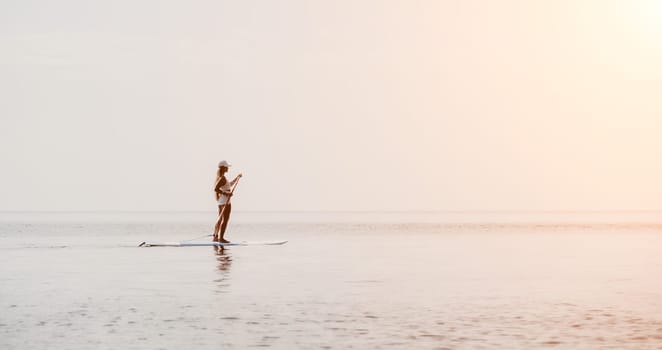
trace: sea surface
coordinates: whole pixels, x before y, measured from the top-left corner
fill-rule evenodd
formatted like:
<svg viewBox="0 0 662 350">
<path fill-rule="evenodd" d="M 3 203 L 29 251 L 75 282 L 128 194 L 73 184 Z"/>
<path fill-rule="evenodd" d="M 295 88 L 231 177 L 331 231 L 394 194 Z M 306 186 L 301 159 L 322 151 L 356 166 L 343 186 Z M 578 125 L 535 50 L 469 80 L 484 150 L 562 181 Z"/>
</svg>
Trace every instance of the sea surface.
<svg viewBox="0 0 662 350">
<path fill-rule="evenodd" d="M 225 236 L 232 241 L 289 240 L 282 246 L 238 246 L 220 250 L 212 247 L 138 248 L 139 242 L 208 241 L 215 217 L 215 213 L 124 213 L 0 212 L 0 349 L 470 349 L 662 349 L 662 212 L 518 212 L 318 213 L 236 212 Z"/>
</svg>

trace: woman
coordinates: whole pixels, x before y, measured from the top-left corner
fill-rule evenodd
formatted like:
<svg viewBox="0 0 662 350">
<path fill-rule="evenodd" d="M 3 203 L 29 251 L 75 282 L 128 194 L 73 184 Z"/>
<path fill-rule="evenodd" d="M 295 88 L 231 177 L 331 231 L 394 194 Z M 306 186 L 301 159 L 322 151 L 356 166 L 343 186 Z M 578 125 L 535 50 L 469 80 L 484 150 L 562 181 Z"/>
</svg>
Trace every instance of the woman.
<svg viewBox="0 0 662 350">
<path fill-rule="evenodd" d="M 215 242 L 229 243 L 230 242 L 224 239 L 224 235 L 229 219 L 231 211 L 231 205 L 229 201 L 234 187 L 243 174 L 239 173 L 232 181 L 228 182 L 224 174 L 229 170 L 230 164 L 224 160 L 219 162 L 215 184 L 215 193 L 218 206 L 219 215 L 214 229 L 213 240 Z"/>
</svg>

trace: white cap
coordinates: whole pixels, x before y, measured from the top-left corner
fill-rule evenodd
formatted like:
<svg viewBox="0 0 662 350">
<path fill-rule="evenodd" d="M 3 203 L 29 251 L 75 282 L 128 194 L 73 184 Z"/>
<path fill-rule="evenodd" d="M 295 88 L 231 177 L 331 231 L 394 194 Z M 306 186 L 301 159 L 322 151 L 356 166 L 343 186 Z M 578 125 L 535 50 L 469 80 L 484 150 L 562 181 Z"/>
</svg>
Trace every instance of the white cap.
<svg viewBox="0 0 662 350">
<path fill-rule="evenodd" d="M 229 168 L 231 165 L 225 160 L 223 160 L 219 162 L 218 166 L 219 168 L 221 167 L 225 167 Z"/>
</svg>

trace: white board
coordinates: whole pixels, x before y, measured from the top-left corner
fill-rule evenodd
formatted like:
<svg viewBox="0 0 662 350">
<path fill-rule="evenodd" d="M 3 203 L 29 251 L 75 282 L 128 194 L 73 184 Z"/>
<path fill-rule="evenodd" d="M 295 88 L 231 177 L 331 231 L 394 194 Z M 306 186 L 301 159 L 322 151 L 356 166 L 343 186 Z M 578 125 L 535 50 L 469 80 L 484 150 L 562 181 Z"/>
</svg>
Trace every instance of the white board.
<svg viewBox="0 0 662 350">
<path fill-rule="evenodd" d="M 138 247 L 185 247 L 208 246 L 218 246 L 222 247 L 231 246 L 238 246 L 261 245 L 281 245 L 287 243 L 287 241 L 244 241 L 240 242 L 232 242 L 228 243 L 214 242 L 172 242 L 152 243 L 142 242 Z"/>
</svg>

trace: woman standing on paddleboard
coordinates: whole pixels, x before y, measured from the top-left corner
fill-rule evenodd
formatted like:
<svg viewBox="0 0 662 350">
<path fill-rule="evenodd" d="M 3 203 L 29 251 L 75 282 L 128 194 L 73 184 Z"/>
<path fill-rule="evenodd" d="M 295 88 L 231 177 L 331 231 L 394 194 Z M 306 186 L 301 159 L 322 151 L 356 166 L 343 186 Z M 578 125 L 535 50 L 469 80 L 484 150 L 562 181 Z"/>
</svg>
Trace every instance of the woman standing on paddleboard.
<svg viewBox="0 0 662 350">
<path fill-rule="evenodd" d="M 228 181 L 225 176 L 231 164 L 224 160 L 219 162 L 215 184 L 215 189 L 214 189 L 218 206 L 219 215 L 215 227 L 214 226 L 213 241 L 215 242 L 230 243 L 224 237 L 225 231 L 230 218 L 231 208 L 230 197 L 232 196 L 234 187 L 243 174 L 239 173 L 232 181 Z"/>
</svg>

